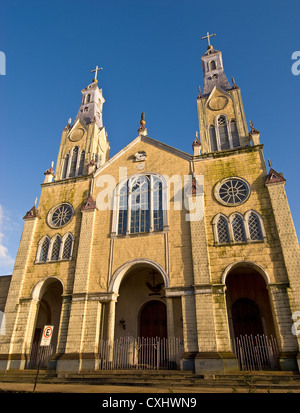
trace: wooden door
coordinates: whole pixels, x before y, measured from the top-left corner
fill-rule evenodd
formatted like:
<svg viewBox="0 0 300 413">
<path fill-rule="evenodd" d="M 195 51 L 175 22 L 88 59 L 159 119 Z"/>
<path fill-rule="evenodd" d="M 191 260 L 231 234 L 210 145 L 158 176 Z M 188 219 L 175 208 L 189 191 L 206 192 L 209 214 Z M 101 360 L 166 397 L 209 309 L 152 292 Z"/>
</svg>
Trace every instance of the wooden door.
<svg viewBox="0 0 300 413">
<path fill-rule="evenodd" d="M 234 329 L 235 337 L 238 337 L 242 335 L 252 335 L 254 336 L 258 334 L 261 335 L 264 333 L 263 328 L 260 312 L 258 305 L 253 301 L 249 299 L 245 298 L 240 298 L 233 304 L 232 309 L 232 317 Z"/>
<path fill-rule="evenodd" d="M 152 337 L 167 338 L 167 324 L 166 305 L 159 301 L 154 300 L 149 302 L 142 310 L 140 316 L 140 337 Z"/>
</svg>

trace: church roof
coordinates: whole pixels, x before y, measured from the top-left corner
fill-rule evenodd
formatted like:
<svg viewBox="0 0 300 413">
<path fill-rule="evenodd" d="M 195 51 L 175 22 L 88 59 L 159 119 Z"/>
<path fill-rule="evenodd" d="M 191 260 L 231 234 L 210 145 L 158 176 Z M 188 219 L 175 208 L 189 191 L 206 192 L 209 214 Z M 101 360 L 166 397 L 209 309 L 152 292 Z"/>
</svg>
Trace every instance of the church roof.
<svg viewBox="0 0 300 413">
<path fill-rule="evenodd" d="M 265 182 L 267 184 L 271 184 L 275 183 L 284 182 L 286 181 L 282 174 L 277 172 L 273 169 L 271 168 L 268 175 L 267 176 Z"/>
</svg>

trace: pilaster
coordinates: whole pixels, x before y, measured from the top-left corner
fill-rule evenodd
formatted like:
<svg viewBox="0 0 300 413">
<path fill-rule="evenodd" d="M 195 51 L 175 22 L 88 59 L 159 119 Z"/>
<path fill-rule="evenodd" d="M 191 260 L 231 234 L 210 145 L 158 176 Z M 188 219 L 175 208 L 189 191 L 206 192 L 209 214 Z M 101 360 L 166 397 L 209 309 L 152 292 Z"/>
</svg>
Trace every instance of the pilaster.
<svg viewBox="0 0 300 413">
<path fill-rule="evenodd" d="M 22 234 L 17 255 L 10 285 L 5 309 L 6 331 L 6 336 L 0 336 L 0 352 L 1 356 L 0 369 L 4 370 L 8 368 L 7 359 L 13 357 L 10 355 L 16 351 L 23 353 L 25 348 L 20 349 L 19 340 L 20 340 L 19 333 L 17 330 L 17 322 L 19 311 L 20 299 L 22 295 L 22 288 L 26 274 L 28 264 L 29 254 L 33 247 L 32 244 L 38 218 L 38 213 L 35 206 L 27 212 L 24 218 L 24 225 Z M 20 364 L 21 368 L 24 364 L 23 360 Z M 24 355 L 23 354 L 19 356 L 23 359 Z M 22 327 L 26 328 L 26 324 Z M 25 334 L 24 329 L 22 334 Z"/>
<path fill-rule="evenodd" d="M 71 305 L 67 338 L 65 346 L 65 354 L 58 360 L 57 367 L 58 372 L 69 371 L 75 372 L 80 370 L 82 365 L 81 361 L 84 357 L 83 355 L 85 344 L 84 342 L 87 322 L 89 317 L 88 311 L 90 307 L 88 301 L 89 280 L 93 242 L 94 228 L 96 209 L 95 204 L 90 197 L 82 208 L 82 217 L 77 257 L 73 292 Z M 96 334 L 98 330 L 93 330 L 92 334 Z"/>
<path fill-rule="evenodd" d="M 300 254 L 299 245 L 292 217 L 285 190 L 285 180 L 282 175 L 271 169 L 266 179 L 265 183 L 268 190 L 277 229 L 286 270 L 290 287 L 289 297 L 292 316 L 296 312 L 300 310 L 300 278 L 299 274 L 300 262 Z M 300 331 L 297 330 L 296 338 L 298 343 L 298 348 L 300 348 Z M 290 321 L 290 328 L 292 328 L 293 320 L 292 318 Z M 298 367 L 300 371 L 300 358 L 298 358 Z"/>
</svg>

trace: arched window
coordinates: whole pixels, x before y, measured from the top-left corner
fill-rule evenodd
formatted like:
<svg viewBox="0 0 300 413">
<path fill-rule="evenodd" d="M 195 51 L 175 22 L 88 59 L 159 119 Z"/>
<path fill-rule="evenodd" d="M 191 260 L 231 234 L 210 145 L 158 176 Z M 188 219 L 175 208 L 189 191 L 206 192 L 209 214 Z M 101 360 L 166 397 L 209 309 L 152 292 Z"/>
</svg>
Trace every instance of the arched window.
<svg viewBox="0 0 300 413">
<path fill-rule="evenodd" d="M 158 231 L 163 229 L 163 218 L 162 197 L 162 184 L 161 180 L 157 177 L 153 175 L 152 195 L 153 203 L 152 208 L 153 206 L 153 227 L 154 231 Z"/>
<path fill-rule="evenodd" d="M 78 146 L 77 146 L 72 149 L 71 161 L 69 173 L 69 177 L 74 177 L 76 175 L 76 171 L 78 156 L 79 150 Z"/>
<path fill-rule="evenodd" d="M 62 259 L 70 259 L 72 254 L 73 246 L 73 242 L 74 240 L 72 234 L 67 234 L 67 237 L 64 237 L 63 246 L 63 247 Z"/>
<path fill-rule="evenodd" d="M 67 154 L 64 160 L 63 170 L 62 175 L 62 179 L 66 178 L 67 177 L 67 173 L 69 160 L 69 154 Z"/>
<path fill-rule="evenodd" d="M 150 226 L 150 202 L 149 191 L 150 187 L 149 182 L 149 177 L 145 176 L 138 176 L 134 181 L 131 187 L 131 201 L 130 205 L 131 209 L 130 232 L 132 233 L 145 232 L 149 232 Z"/>
<path fill-rule="evenodd" d="M 80 160 L 78 174 L 79 176 L 83 174 L 84 166 L 85 155 L 85 151 L 83 150 L 80 155 Z"/>
<path fill-rule="evenodd" d="M 233 148 L 241 146 L 240 145 L 239 138 L 238 134 L 237 125 L 235 120 L 231 120 L 230 123 L 230 129 L 232 141 Z"/>
<path fill-rule="evenodd" d="M 211 60 L 209 63 L 209 71 L 215 70 L 216 68 L 216 64 L 215 60 Z"/>
<path fill-rule="evenodd" d="M 228 131 L 227 118 L 225 115 L 220 115 L 217 119 L 217 126 L 219 138 L 219 142 L 220 150 L 225 150 L 230 148 L 229 135 Z"/>
<path fill-rule="evenodd" d="M 210 141 L 210 145 L 211 151 L 218 151 L 217 141 L 216 139 L 216 135 L 215 126 L 211 125 L 209 129 Z"/>
<path fill-rule="evenodd" d="M 51 259 L 52 261 L 56 261 L 58 260 L 60 256 L 61 238 L 59 235 L 57 235 L 52 245 L 51 254 Z"/>
<path fill-rule="evenodd" d="M 264 239 L 262 228 L 261 221 L 257 213 L 251 211 L 248 218 L 247 222 L 249 231 L 250 240 L 256 241 L 260 241 Z"/>
<path fill-rule="evenodd" d="M 245 242 L 247 241 L 246 236 L 243 216 L 237 213 L 231 217 L 230 221 L 232 229 L 233 236 L 234 242 Z"/>
<path fill-rule="evenodd" d="M 38 261 L 42 262 L 46 262 L 47 260 L 49 248 L 50 242 L 50 240 L 48 236 L 46 236 L 40 241 L 38 250 L 39 252 Z"/>
<path fill-rule="evenodd" d="M 127 230 L 127 226 L 128 206 L 128 180 L 121 188 L 119 192 L 119 203 L 118 224 L 118 234 L 123 235 L 125 235 Z"/>
<path fill-rule="evenodd" d="M 217 239 L 219 243 L 230 243 L 230 238 L 228 224 L 228 220 L 225 216 L 221 215 L 220 215 L 217 221 L 217 229 L 216 227 L 217 235 Z"/>
<path fill-rule="evenodd" d="M 121 185 L 118 190 L 117 197 L 117 221 L 115 225 L 118 235 L 124 235 L 128 233 L 136 233 L 158 231 L 163 230 L 164 223 L 163 202 L 163 182 L 160 176 L 152 174 L 153 175 L 139 175 L 131 178 Z"/>
<path fill-rule="evenodd" d="M 240 145 L 238 132 L 237 125 L 235 119 L 232 119 L 229 123 L 227 116 L 224 114 L 215 117 L 214 124 L 209 127 L 209 131 L 210 147 L 211 151 L 219 151 L 239 147 Z"/>
<path fill-rule="evenodd" d="M 72 148 L 71 148 L 70 152 L 66 156 L 64 160 L 61 177 L 61 179 L 83 175 L 84 171 L 85 154 L 85 150 L 80 151 L 80 147 L 76 146 Z"/>
<path fill-rule="evenodd" d="M 84 103 L 89 103 L 90 101 L 90 97 L 91 97 L 89 93 L 86 97 L 86 102 Z"/>
</svg>

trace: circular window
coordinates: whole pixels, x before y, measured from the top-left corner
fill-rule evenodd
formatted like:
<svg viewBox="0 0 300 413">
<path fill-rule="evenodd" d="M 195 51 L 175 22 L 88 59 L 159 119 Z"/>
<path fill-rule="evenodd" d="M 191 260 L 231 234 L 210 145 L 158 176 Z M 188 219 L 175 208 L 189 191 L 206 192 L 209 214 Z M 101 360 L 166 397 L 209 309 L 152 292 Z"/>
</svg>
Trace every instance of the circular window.
<svg viewBox="0 0 300 413">
<path fill-rule="evenodd" d="M 68 224 L 72 218 L 74 214 L 74 211 L 73 206 L 67 203 L 64 203 L 59 205 L 52 208 L 49 212 L 47 221 L 49 226 L 55 228 L 59 228 L 64 226 Z"/>
<path fill-rule="evenodd" d="M 250 194 L 250 185 L 243 179 L 234 177 L 232 178 L 228 178 L 220 182 L 216 187 L 215 191 L 215 195 L 218 201 L 224 205 L 230 205 L 228 206 L 238 205 L 243 203 L 249 198 Z"/>
</svg>

